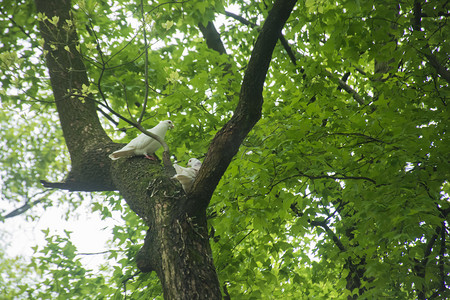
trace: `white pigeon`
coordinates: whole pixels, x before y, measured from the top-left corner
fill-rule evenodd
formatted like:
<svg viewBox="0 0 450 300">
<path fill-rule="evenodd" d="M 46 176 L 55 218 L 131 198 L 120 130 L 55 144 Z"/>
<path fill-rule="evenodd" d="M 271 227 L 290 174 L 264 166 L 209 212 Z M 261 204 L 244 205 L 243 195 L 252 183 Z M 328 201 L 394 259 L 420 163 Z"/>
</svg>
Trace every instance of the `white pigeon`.
<svg viewBox="0 0 450 300">
<path fill-rule="evenodd" d="M 177 173 L 177 174 L 172 177 L 172 179 L 176 179 L 181 183 L 184 190 L 186 192 L 191 188 L 202 164 L 199 160 L 195 158 L 191 158 L 188 162 L 187 166 L 189 166 L 187 168 L 179 166 L 180 165 L 175 164 L 173 165 Z"/>
<path fill-rule="evenodd" d="M 113 160 L 116 160 L 122 157 L 130 157 L 134 156 L 143 155 L 148 159 L 155 159 L 149 155 L 154 155 L 155 151 L 162 145 L 158 141 L 150 137 L 143 133 L 132 140 L 125 146 L 121 149 L 112 153 L 108 156 Z M 160 122 L 160 123 L 148 131 L 158 136 L 164 140 L 165 135 L 168 129 L 172 129 L 174 127 L 173 122 L 169 120 L 165 120 Z"/>
</svg>

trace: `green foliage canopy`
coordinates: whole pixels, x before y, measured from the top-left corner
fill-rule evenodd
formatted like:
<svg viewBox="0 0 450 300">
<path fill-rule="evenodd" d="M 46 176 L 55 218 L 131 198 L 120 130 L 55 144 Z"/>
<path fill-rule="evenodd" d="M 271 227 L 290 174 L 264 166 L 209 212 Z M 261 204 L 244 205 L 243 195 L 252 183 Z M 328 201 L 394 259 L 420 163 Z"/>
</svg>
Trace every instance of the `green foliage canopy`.
<svg viewBox="0 0 450 300">
<path fill-rule="evenodd" d="M 277 43 L 265 85 L 262 118 L 248 136 L 217 188 L 208 211 L 215 265 L 225 294 L 241 299 L 351 298 L 359 294 L 366 298 L 444 298 L 448 286 L 449 143 L 449 43 L 448 4 L 443 2 L 341 1 L 333 2 L 309 0 L 298 2 L 283 32 L 287 44 Z M 177 128 L 166 137 L 173 156 L 183 163 L 191 157 L 202 158 L 215 134 L 230 118 L 237 102 L 241 81 L 261 25 L 272 5 L 268 2 L 220 1 L 146 2 L 84 0 L 72 2 L 74 23 L 66 25 L 77 30 L 80 42 L 78 51 L 83 54 L 91 85 L 85 89 L 95 95 L 99 112 L 109 117 L 101 120 L 111 136 L 125 143 L 139 133 L 107 109 L 137 120 L 147 99 L 143 125 L 151 127 L 159 120 L 170 118 Z M 35 14 L 32 1 L 1 2 L 0 27 L 1 33 L 0 64 L 2 148 L 1 159 L 2 201 L 25 200 L 42 191 L 38 179 L 62 177 L 68 163 L 64 150 L 64 140 L 57 124 L 37 23 L 44 16 Z M 22 286 L 35 298 L 121 298 L 125 294 L 136 300 L 144 293 L 149 297 L 162 297 L 155 274 L 132 276 L 136 271 L 134 256 L 143 240 L 143 223 L 114 194 L 97 196 L 100 201 L 91 206 L 109 219 L 112 210 L 122 211 L 123 227 L 114 228 L 114 242 L 120 251 L 111 251 L 109 258 L 119 260 L 114 269 L 96 273 L 86 269 L 76 260 L 77 253 L 69 237 L 47 237 L 47 246 L 39 250 L 32 264 L 44 274 L 42 283 Z M 199 23 L 205 25 L 214 20 L 227 53 L 223 56 L 208 47 L 199 29 Z M 243 19 L 226 12 L 229 7 L 235 8 Z M 78 198 L 67 195 L 62 199 L 75 202 Z M 118 128 L 127 128 L 127 135 L 116 132 Z M 22 121 L 17 117 L 25 112 L 28 117 Z"/>
</svg>

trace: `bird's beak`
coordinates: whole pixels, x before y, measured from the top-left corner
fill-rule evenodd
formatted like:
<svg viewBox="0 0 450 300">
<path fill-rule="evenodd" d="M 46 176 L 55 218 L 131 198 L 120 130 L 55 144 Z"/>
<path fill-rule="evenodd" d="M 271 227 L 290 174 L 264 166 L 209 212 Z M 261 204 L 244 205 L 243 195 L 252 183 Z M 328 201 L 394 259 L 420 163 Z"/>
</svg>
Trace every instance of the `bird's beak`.
<svg viewBox="0 0 450 300">
<path fill-rule="evenodd" d="M 174 123 L 170 124 L 169 129 L 173 129 L 174 128 L 174 124 L 172 124 Z"/>
</svg>

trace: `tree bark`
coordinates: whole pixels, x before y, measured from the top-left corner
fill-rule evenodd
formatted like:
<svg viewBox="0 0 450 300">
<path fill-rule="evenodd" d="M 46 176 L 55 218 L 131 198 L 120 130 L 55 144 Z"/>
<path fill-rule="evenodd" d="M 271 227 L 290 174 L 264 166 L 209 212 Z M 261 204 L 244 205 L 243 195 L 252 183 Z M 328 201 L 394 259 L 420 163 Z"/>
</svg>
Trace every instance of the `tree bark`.
<svg viewBox="0 0 450 300">
<path fill-rule="evenodd" d="M 40 30 L 45 42 L 46 59 L 58 113 L 73 167 L 64 183 L 44 183 L 48 186 L 82 191 L 105 190 L 119 190 L 131 209 L 136 212 L 149 227 L 144 245 L 137 256 L 137 265 L 144 272 L 155 271 L 162 283 L 165 299 L 222 299 L 219 282 L 214 265 L 207 231 L 206 210 L 216 186 L 246 136 L 260 118 L 263 100 L 262 95 L 263 86 L 274 48 L 280 33 L 296 2 L 292 0 L 277 0 L 269 14 L 255 45 L 242 85 L 239 102 L 233 117 L 217 134 L 211 144 L 207 155 L 191 193 L 187 196 L 181 188 L 172 181 L 158 162 L 152 162 L 136 157 L 111 162 L 107 155 L 122 145 L 111 142 L 103 129 L 98 118 L 94 101 L 90 100 L 91 95 L 83 95 L 83 86 L 90 86 L 81 55 L 76 49 L 78 38 L 75 28 L 67 25 L 71 23 L 71 0 L 35 0 L 37 11 L 44 14 L 47 18 L 40 22 Z"/>
</svg>

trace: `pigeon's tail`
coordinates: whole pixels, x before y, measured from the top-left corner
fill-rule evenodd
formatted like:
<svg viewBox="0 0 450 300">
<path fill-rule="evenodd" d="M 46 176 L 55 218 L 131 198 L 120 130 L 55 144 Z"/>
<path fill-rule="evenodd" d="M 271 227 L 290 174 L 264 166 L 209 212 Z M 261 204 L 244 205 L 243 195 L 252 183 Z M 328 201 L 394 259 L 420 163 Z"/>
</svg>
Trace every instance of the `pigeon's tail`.
<svg viewBox="0 0 450 300">
<path fill-rule="evenodd" d="M 132 150 L 126 150 L 124 151 L 120 150 L 116 151 L 109 155 L 109 158 L 113 160 L 116 160 L 122 157 L 130 157 L 134 155 L 134 149 Z"/>
</svg>

